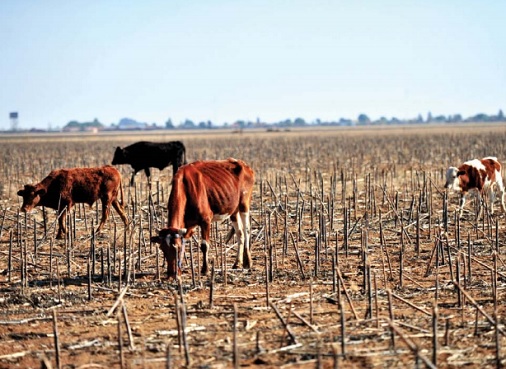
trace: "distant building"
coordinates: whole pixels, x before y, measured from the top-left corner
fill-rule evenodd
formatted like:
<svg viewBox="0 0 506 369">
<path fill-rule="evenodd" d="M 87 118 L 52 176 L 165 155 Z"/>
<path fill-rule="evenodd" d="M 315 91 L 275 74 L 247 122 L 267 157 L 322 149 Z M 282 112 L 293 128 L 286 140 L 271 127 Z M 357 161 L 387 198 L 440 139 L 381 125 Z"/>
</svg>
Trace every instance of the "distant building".
<svg viewBox="0 0 506 369">
<path fill-rule="evenodd" d="M 94 134 L 98 133 L 99 129 L 100 128 L 96 127 L 88 126 L 89 127 L 85 127 L 84 130 L 85 132 L 89 132 Z"/>
<path fill-rule="evenodd" d="M 64 127 L 63 127 L 62 131 L 65 132 L 80 132 L 82 130 L 80 126 L 68 125 Z"/>
</svg>

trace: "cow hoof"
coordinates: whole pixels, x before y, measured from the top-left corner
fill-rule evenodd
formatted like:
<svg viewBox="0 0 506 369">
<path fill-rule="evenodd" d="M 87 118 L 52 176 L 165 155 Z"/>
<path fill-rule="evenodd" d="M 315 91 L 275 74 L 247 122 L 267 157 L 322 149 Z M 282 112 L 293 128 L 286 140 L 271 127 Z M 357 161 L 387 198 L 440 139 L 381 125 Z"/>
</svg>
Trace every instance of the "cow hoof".
<svg viewBox="0 0 506 369">
<path fill-rule="evenodd" d="M 239 263 L 235 262 L 232 268 L 233 269 L 241 269 L 246 270 L 250 269 L 250 263 L 246 262 L 243 262 L 242 268 L 240 265 L 239 267 Z"/>
</svg>

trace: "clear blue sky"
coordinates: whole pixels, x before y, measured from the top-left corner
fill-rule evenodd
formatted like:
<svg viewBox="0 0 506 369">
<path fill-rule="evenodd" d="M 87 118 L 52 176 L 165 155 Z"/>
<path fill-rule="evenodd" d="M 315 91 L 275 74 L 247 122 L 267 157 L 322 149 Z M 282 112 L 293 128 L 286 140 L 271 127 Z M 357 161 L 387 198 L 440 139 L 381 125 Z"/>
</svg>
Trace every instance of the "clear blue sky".
<svg viewBox="0 0 506 369">
<path fill-rule="evenodd" d="M 460 113 L 465 117 L 479 113 L 494 114 L 506 107 L 506 0 L 474 0 L 306 0 L 81 0 L 0 0 L 0 129 L 10 128 L 9 112 L 19 111 L 19 128 L 63 126 L 71 120 L 90 121 L 96 118 L 105 124 L 116 123 L 124 117 L 162 125 L 170 117 L 175 125 L 188 118 L 196 123 L 209 120 L 216 124 L 241 120 L 260 120 L 270 122 L 300 117 L 309 122 L 316 120 L 337 120 L 341 117 L 355 119 L 361 112 L 374 119 L 381 117 L 411 118 L 431 112 L 434 116 Z"/>
</svg>

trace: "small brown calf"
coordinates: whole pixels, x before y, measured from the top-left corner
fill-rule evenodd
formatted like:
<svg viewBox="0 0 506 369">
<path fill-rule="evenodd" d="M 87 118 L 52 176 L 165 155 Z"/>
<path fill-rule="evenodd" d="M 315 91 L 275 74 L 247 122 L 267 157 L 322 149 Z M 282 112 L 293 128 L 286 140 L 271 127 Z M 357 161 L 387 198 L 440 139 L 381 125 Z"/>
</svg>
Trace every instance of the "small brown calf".
<svg viewBox="0 0 506 369">
<path fill-rule="evenodd" d="M 99 198 L 102 203 L 102 217 L 96 232 L 99 233 L 107 219 L 111 205 L 115 208 L 125 225 L 129 223 L 122 204 L 118 200 L 118 192 L 123 202 L 123 191 L 120 172 L 115 168 L 107 165 L 99 168 L 82 168 L 60 169 L 51 171 L 47 177 L 35 185 L 26 185 L 17 194 L 23 198 L 22 211 L 28 212 L 37 206 L 43 206 L 58 210 L 59 216 L 59 229 L 56 237 L 61 239 L 66 232 L 66 212 L 71 210 L 75 203 L 88 203 L 91 207 Z"/>
</svg>

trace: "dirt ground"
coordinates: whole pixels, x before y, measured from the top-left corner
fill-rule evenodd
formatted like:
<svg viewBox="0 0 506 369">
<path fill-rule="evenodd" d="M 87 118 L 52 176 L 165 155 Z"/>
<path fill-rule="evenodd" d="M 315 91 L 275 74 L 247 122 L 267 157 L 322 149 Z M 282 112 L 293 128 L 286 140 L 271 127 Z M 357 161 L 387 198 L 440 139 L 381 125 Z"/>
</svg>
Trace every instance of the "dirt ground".
<svg viewBox="0 0 506 369">
<path fill-rule="evenodd" d="M 506 126 L 470 126 L 458 127 L 420 127 L 308 130 L 275 132 L 168 134 L 109 136 L 0 136 L 0 368 L 256 368 L 404 368 L 423 367 L 454 368 L 495 368 L 505 364 L 506 219 L 496 200 L 494 216 L 486 208 L 483 217 L 476 220 L 477 201 L 470 201 L 461 220 L 456 217 L 457 194 L 443 195 L 444 174 L 447 166 L 490 155 L 506 159 Z M 257 172 L 251 213 L 253 268 L 233 271 L 236 243 L 222 244 L 230 224 L 217 224 L 213 230 L 211 257 L 214 261 L 214 272 L 201 277 L 198 233 L 187 248 L 181 285 L 165 277 L 163 258 L 149 237 L 165 224 L 172 169 L 154 170 L 153 186 L 149 190 L 144 173 L 137 173 L 135 187 L 127 186 L 131 168 L 121 165 L 128 214 L 131 222 L 127 230 L 114 212 L 101 235 L 91 236 L 92 225 L 96 223 L 97 207 L 77 206 L 69 217 L 72 232 L 66 240 L 55 240 L 55 211 L 39 208 L 30 214 L 19 213 L 20 199 L 15 193 L 26 183 L 36 183 L 57 167 L 95 166 L 109 163 L 115 147 L 143 139 L 156 141 L 181 139 L 187 147 L 188 160 L 236 157 L 247 161 Z"/>
</svg>

